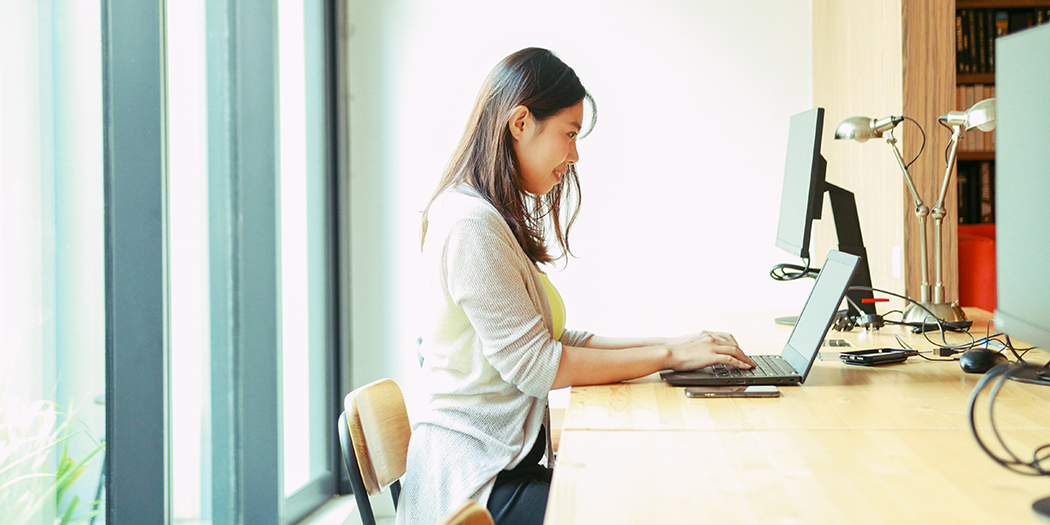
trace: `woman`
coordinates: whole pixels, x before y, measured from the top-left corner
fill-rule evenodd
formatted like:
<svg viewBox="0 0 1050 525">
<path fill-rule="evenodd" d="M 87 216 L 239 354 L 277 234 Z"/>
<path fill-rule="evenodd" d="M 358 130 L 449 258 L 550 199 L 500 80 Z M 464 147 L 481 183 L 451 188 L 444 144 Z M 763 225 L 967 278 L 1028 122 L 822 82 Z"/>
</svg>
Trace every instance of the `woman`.
<svg viewBox="0 0 1050 525">
<path fill-rule="evenodd" d="M 428 397 L 425 408 L 416 415 L 397 523 L 429 525 L 467 498 L 486 504 L 497 524 L 542 523 L 551 475 L 551 464 L 540 465 L 542 457 L 552 458 L 546 400 L 549 390 L 574 385 L 602 384 L 636 378 L 666 369 L 689 370 L 719 363 L 745 368 L 755 366 L 728 333 L 706 332 L 678 338 L 611 338 L 564 329 L 565 309 L 560 297 L 537 264 L 553 262 L 547 241 L 556 240 L 562 257 L 569 253 L 568 232 L 575 218 L 579 200 L 576 140 L 582 128 L 585 100 L 595 106 L 573 70 L 547 49 L 527 48 L 508 56 L 491 71 L 477 97 L 466 131 L 423 215 L 423 252 L 427 285 L 422 298 L 428 316 L 421 349 Z M 577 195 L 576 204 L 562 209 L 563 196 Z"/>
</svg>

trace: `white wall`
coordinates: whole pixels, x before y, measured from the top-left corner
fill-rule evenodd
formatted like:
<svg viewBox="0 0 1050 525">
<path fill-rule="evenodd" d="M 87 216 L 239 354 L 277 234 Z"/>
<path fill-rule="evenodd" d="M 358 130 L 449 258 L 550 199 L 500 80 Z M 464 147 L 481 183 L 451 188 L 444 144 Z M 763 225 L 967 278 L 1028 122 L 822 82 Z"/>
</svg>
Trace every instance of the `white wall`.
<svg viewBox="0 0 1050 525">
<path fill-rule="evenodd" d="M 568 326 L 610 335 L 672 335 L 704 329 L 692 320 L 705 308 L 799 308 L 812 283 L 775 283 L 767 270 L 777 262 L 796 262 L 774 245 L 789 116 L 812 107 L 811 8 L 810 0 L 729 2 L 712 0 L 491 2 L 487 1 L 351 0 L 349 42 L 354 384 L 359 385 L 385 375 L 409 384 L 415 363 L 417 270 L 419 217 L 463 129 L 474 98 L 486 73 L 504 56 L 525 46 L 548 47 L 574 68 L 598 102 L 599 118 L 595 132 L 579 143 L 582 211 L 570 241 L 577 258 L 550 273 L 568 305 Z"/>
</svg>

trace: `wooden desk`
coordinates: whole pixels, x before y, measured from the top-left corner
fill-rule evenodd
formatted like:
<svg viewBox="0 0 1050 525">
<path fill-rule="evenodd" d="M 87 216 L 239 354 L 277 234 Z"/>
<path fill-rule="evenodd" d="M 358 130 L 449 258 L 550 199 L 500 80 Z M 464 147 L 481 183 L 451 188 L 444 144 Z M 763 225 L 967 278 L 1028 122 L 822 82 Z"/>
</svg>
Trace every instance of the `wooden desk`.
<svg viewBox="0 0 1050 525">
<path fill-rule="evenodd" d="M 546 522 L 550 524 L 615 523 L 1042 523 L 1029 509 L 1031 501 L 1050 494 L 1050 479 L 1021 476 L 998 466 L 980 450 L 967 424 L 966 402 L 980 375 L 963 373 L 956 362 L 931 362 L 914 357 L 901 364 L 869 368 L 843 364 L 837 359 L 838 348 L 826 348 L 825 361 L 817 361 L 804 387 L 781 387 L 782 397 L 773 399 L 689 399 L 655 375 L 622 384 L 573 388 L 565 418 Z M 998 428 L 1026 454 L 1050 439 L 1050 388 L 1011 382 L 1000 394 L 996 405 Z M 772 324 L 773 313 L 715 314 L 703 326 L 731 331 L 749 353 L 778 352 L 791 329 Z M 934 346 L 904 329 L 887 327 L 877 333 L 829 333 L 829 338 L 851 339 L 859 348 L 898 347 L 896 333 L 918 349 Z M 975 325 L 974 333 L 983 333 L 987 312 L 967 310 Z"/>
</svg>

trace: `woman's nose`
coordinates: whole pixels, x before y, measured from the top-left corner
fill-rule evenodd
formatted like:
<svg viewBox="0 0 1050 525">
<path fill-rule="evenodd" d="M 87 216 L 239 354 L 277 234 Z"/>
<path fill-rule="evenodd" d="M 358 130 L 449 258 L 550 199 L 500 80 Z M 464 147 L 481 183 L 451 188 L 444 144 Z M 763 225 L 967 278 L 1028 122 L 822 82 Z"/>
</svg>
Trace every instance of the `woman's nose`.
<svg viewBox="0 0 1050 525">
<path fill-rule="evenodd" d="M 578 151 L 577 150 L 576 142 L 575 140 L 571 142 L 569 150 L 569 154 L 566 160 L 568 164 L 576 164 L 579 159 Z"/>
</svg>

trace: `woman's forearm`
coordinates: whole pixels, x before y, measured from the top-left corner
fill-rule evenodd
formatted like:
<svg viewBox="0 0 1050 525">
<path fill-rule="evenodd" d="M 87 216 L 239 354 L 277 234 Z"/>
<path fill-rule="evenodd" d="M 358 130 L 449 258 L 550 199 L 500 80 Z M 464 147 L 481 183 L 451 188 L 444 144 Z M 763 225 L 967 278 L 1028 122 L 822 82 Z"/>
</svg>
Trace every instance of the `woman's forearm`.
<svg viewBox="0 0 1050 525">
<path fill-rule="evenodd" d="M 583 347 L 597 349 L 621 349 L 645 347 L 665 345 L 668 344 L 667 338 L 659 337 L 650 337 L 646 338 L 640 337 L 606 337 L 593 335 L 585 343 Z"/>
<path fill-rule="evenodd" d="M 756 363 L 745 354 L 731 334 L 720 332 L 703 331 L 699 333 L 672 339 L 660 338 L 607 338 L 593 336 L 581 347 L 563 345 L 557 374 L 552 388 L 611 383 L 642 377 L 664 369 L 692 370 L 718 363 L 741 368 L 752 368 Z"/>
<path fill-rule="evenodd" d="M 613 383 L 645 376 L 670 367 L 671 349 L 664 345 L 618 349 L 611 351 L 607 348 L 579 347 L 563 346 L 558 370 L 552 389 L 577 386 Z"/>
</svg>

